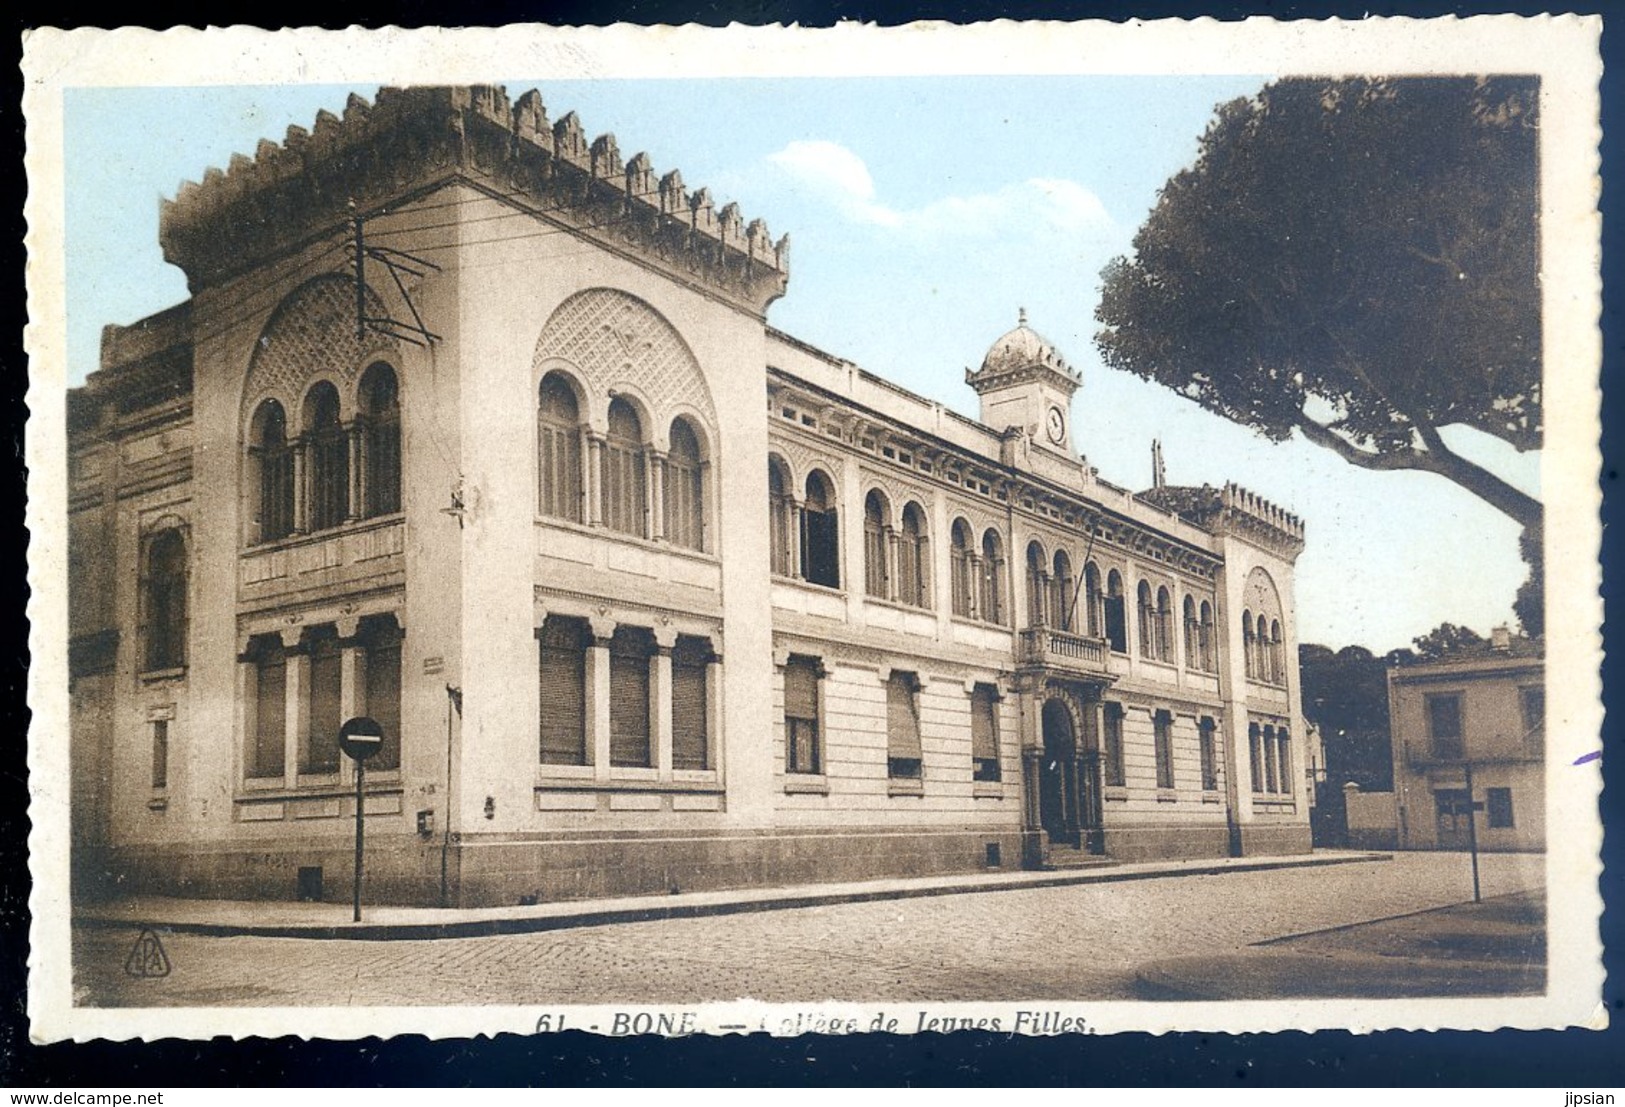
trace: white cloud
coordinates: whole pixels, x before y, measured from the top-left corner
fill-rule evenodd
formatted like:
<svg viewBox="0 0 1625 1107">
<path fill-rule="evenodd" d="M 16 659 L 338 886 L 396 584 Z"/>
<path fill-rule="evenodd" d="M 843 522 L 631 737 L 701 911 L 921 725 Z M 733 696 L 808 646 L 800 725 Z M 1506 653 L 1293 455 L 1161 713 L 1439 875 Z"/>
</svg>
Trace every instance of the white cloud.
<svg viewBox="0 0 1625 1107">
<path fill-rule="evenodd" d="M 868 167 L 859 155 L 838 143 L 822 140 L 796 140 L 768 157 L 769 163 L 827 202 L 849 220 L 934 237 L 1053 232 L 1100 235 L 1114 230 L 1112 220 L 1098 197 L 1082 184 L 1068 179 L 1036 178 L 1003 186 L 995 191 L 939 198 L 915 209 L 897 209 L 881 202 Z"/>
</svg>

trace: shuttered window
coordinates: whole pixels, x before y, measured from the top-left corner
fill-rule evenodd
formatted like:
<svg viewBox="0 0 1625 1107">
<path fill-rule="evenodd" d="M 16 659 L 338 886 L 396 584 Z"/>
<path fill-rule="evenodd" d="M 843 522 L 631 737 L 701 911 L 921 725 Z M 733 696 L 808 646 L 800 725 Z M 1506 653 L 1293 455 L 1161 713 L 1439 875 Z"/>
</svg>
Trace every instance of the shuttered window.
<svg viewBox="0 0 1625 1107">
<path fill-rule="evenodd" d="M 1103 710 L 1103 721 L 1104 771 L 1105 785 L 1111 787 L 1124 787 L 1125 781 L 1123 738 L 1123 707 L 1116 703 L 1105 703 Z"/>
<path fill-rule="evenodd" d="M 678 770 L 705 770 L 710 768 L 708 732 L 709 728 L 708 675 L 712 654 L 709 640 L 684 636 L 678 638 L 672 661 L 672 766 Z"/>
<path fill-rule="evenodd" d="M 991 684 L 976 684 L 971 696 L 971 719 L 973 774 L 975 781 L 996 781 L 1001 780 L 996 719 L 997 691 Z"/>
<path fill-rule="evenodd" d="M 676 546 L 697 550 L 703 549 L 703 476 L 701 452 L 697 436 L 686 420 L 678 419 L 672 424 L 665 476 L 665 535 Z"/>
<path fill-rule="evenodd" d="M 154 535 L 148 542 L 144 599 L 146 618 L 146 671 L 155 671 L 179 668 L 186 664 L 187 610 L 187 563 L 185 542 L 179 529 L 165 529 Z"/>
<path fill-rule="evenodd" d="M 255 728 L 247 769 L 249 778 L 282 778 L 285 770 L 286 689 L 286 656 L 280 641 L 273 639 L 259 640 L 255 665 L 256 675 Z"/>
<path fill-rule="evenodd" d="M 652 636 L 646 630 L 624 626 L 617 629 L 610 645 L 610 758 L 612 767 L 652 767 L 650 713 L 650 658 L 653 652 Z"/>
<path fill-rule="evenodd" d="M 301 743 L 299 772 L 309 774 L 337 773 L 339 759 L 338 732 L 340 725 L 341 668 L 340 649 L 329 627 L 326 633 L 309 641 L 309 688 L 306 702 L 308 708 Z"/>
<path fill-rule="evenodd" d="M 543 764 L 566 765 L 586 765 L 591 763 L 591 753 L 586 744 L 585 709 L 585 652 L 588 642 L 587 629 L 582 621 L 558 616 L 548 616 L 540 634 L 539 647 L 540 731 L 540 760 Z"/>
<path fill-rule="evenodd" d="M 638 417 L 630 406 L 621 399 L 610 404 L 607 436 L 602 452 L 602 514 L 605 525 L 615 531 L 640 537 L 646 536 L 647 492 L 642 430 Z"/>
<path fill-rule="evenodd" d="M 1264 789 L 1262 738 L 1261 730 L 1257 724 L 1251 724 L 1249 728 L 1250 780 L 1253 793 L 1262 793 Z"/>
<path fill-rule="evenodd" d="M 822 772 L 822 756 L 818 702 L 819 663 L 816 659 L 791 657 L 784 668 L 784 702 L 787 772 L 815 774 Z"/>
<path fill-rule="evenodd" d="M 1219 788 L 1218 777 L 1216 743 L 1216 723 L 1211 717 L 1203 717 L 1199 722 L 1200 763 L 1203 791 L 1215 791 Z"/>
<path fill-rule="evenodd" d="M 1292 775 L 1292 757 L 1290 733 L 1283 728 L 1277 731 L 1277 736 L 1279 755 L 1279 791 L 1290 796 L 1294 791 L 1294 783 Z"/>
<path fill-rule="evenodd" d="M 1172 735 L 1173 722 L 1172 717 L 1167 711 L 1157 711 L 1154 716 L 1154 730 L 1155 758 L 1157 785 L 1159 789 L 1173 789 L 1175 785 L 1173 758 Z"/>
<path fill-rule="evenodd" d="M 309 412 L 306 434 L 310 473 L 309 526 L 314 532 L 336 527 L 345 521 L 349 508 L 349 437 L 340 422 L 339 397 L 332 385 L 322 381 L 313 388 L 307 406 Z"/>
<path fill-rule="evenodd" d="M 365 713 L 379 723 L 384 740 L 379 750 L 368 762 L 368 770 L 391 770 L 399 768 L 401 748 L 401 632 L 393 616 L 381 616 L 362 621 L 360 635 L 366 659 Z"/>
<path fill-rule="evenodd" d="M 558 374 L 549 374 L 541 384 L 538 417 L 538 512 L 543 515 L 580 522 L 582 514 L 582 486 L 581 436 L 579 410 L 574 392 Z"/>
<path fill-rule="evenodd" d="M 890 777 L 918 779 L 921 775 L 922 758 L 916 695 L 918 682 L 914 673 L 892 672 L 887 684 L 888 733 L 888 769 Z"/>
<path fill-rule="evenodd" d="M 401 511 L 401 428 L 398 384 L 393 369 L 381 362 L 369 367 L 363 381 L 361 391 L 366 410 L 365 427 L 366 516 L 371 517 Z M 369 764 L 376 766 L 380 751 Z"/>
</svg>

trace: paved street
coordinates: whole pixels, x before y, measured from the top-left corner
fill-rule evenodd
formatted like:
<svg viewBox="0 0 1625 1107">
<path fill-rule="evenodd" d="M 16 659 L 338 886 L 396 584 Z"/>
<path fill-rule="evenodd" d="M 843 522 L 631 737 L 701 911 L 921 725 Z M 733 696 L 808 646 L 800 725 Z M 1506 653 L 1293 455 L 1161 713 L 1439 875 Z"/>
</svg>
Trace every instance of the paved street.
<svg viewBox="0 0 1625 1107">
<path fill-rule="evenodd" d="M 843 904 L 721 916 L 599 926 L 509 936 L 423 941 L 351 941 L 168 934 L 163 940 L 173 971 L 166 978 L 132 978 L 124 970 L 136 929 L 75 928 L 75 1001 L 90 1006 L 682 1003 L 750 997 L 771 1002 L 1135 999 L 1136 969 L 1173 956 L 1234 954 L 1260 941 L 1462 902 L 1472 896 L 1468 860 L 1461 854 L 1401 854 L 1387 861 L 1293 870 L 1231 873 Z M 1481 860 L 1485 896 L 1543 888 L 1543 856 L 1490 854 Z"/>
</svg>

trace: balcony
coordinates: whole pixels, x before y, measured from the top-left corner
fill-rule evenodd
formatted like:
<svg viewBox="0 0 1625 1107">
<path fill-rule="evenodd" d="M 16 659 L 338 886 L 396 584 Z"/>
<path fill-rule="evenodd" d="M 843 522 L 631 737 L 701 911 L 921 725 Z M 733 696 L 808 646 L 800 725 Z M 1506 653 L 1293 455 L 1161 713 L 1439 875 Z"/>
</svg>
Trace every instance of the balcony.
<svg viewBox="0 0 1625 1107">
<path fill-rule="evenodd" d="M 1021 631 L 1018 660 L 1021 667 L 1056 670 L 1075 675 L 1110 679 L 1112 674 L 1108 664 L 1110 653 L 1106 639 L 1081 635 L 1046 627 L 1033 627 Z"/>
<path fill-rule="evenodd" d="M 1538 763 L 1544 759 L 1540 749 L 1505 742 L 1491 743 L 1478 743 L 1465 747 L 1461 739 L 1404 742 L 1405 762 L 1410 768 L 1420 770 L 1460 767 L 1469 761 L 1475 766 L 1526 763 Z"/>
</svg>

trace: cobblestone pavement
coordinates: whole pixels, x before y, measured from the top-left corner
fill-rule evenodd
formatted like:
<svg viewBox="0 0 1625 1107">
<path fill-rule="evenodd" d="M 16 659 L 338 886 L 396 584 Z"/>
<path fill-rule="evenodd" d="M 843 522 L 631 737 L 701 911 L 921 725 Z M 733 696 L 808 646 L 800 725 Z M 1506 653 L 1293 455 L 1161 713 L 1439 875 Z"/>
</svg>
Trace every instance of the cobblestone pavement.
<svg viewBox="0 0 1625 1107">
<path fill-rule="evenodd" d="M 1390 861 L 844 904 L 713 917 L 621 924 L 498 937 L 412 941 L 355 941 L 166 935 L 163 940 L 173 971 L 165 978 L 131 978 L 123 969 L 137 933 L 133 928 L 75 928 L 75 1002 L 84 1006 L 320 1005 L 686 1003 L 747 997 L 771 1002 L 1133 999 L 1136 967 L 1173 955 L 1229 954 L 1262 940 L 1465 901 L 1472 897 L 1468 860 L 1463 854 L 1399 854 Z M 1491 855 L 1481 859 L 1485 896 L 1543 887 L 1543 856 Z"/>
</svg>

